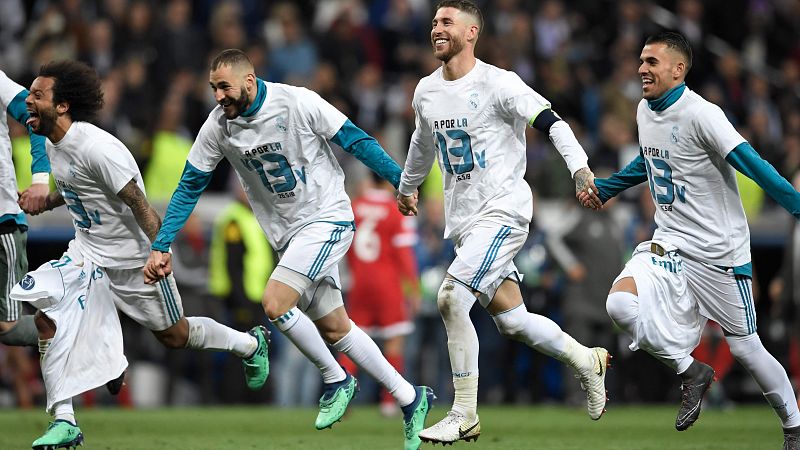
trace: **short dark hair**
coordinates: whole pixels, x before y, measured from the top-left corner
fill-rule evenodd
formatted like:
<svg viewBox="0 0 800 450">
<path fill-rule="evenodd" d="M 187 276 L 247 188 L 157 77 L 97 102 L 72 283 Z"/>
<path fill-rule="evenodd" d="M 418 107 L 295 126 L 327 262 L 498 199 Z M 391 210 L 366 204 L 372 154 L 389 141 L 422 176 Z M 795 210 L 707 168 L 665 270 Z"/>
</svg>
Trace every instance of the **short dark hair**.
<svg viewBox="0 0 800 450">
<path fill-rule="evenodd" d="M 436 6 L 435 10 L 442 8 L 451 7 L 473 16 L 477 19 L 479 30 L 478 35 L 480 35 L 483 30 L 484 24 L 483 16 L 478 6 L 473 1 L 467 0 L 441 0 Z"/>
<path fill-rule="evenodd" d="M 645 45 L 648 45 L 654 43 L 660 43 L 664 44 L 669 48 L 677 51 L 683 55 L 686 61 L 686 73 L 688 73 L 692 66 L 692 61 L 693 55 L 691 45 L 684 35 L 674 31 L 662 31 L 647 38 Z"/>
<path fill-rule="evenodd" d="M 252 67 L 253 65 L 246 53 L 239 49 L 228 49 L 224 50 L 214 57 L 210 65 L 210 70 L 214 71 L 223 66 L 229 66 L 233 67 L 242 65 L 246 65 Z"/>
<path fill-rule="evenodd" d="M 72 121 L 81 121 L 90 122 L 94 120 L 104 104 L 104 96 L 100 79 L 96 71 L 85 63 L 73 60 L 62 60 L 58 61 L 52 61 L 41 66 L 38 77 L 54 78 L 53 93 L 53 104 L 65 103 L 69 105 L 68 113 Z"/>
</svg>

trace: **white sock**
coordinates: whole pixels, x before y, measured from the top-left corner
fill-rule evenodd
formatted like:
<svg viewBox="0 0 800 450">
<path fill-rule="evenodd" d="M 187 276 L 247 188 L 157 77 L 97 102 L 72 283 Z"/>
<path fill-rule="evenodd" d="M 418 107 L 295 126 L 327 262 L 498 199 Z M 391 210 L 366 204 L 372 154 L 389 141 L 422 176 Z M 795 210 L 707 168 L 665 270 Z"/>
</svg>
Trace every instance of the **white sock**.
<svg viewBox="0 0 800 450">
<path fill-rule="evenodd" d="M 764 347 L 757 333 L 746 336 L 726 336 L 731 352 L 734 356 L 748 371 L 759 386 L 768 403 L 772 406 L 782 423 L 783 428 L 790 428 L 800 425 L 800 414 L 795 396 L 792 387 L 785 370 L 782 366 Z"/>
<path fill-rule="evenodd" d="M 555 322 L 546 317 L 528 312 L 523 304 L 513 309 L 503 312 L 492 317 L 499 331 L 505 336 L 523 343 L 549 356 L 557 358 L 565 352 L 567 342 L 566 335 Z"/>
<path fill-rule="evenodd" d="M 448 339 L 447 343 L 454 383 L 455 395 L 452 409 L 470 418 L 474 418 L 477 413 L 477 399 L 479 340 L 474 326 L 469 317 L 469 312 L 476 300 L 471 290 L 462 284 L 450 279 L 446 279 L 439 290 L 438 297 L 439 309 L 444 322 Z"/>
<path fill-rule="evenodd" d="M 74 425 L 77 425 L 74 414 L 74 411 L 71 398 L 70 398 L 57 402 L 53 405 L 53 415 L 55 420 L 65 420 L 69 422 Z"/>
<path fill-rule="evenodd" d="M 606 307 L 609 316 L 617 326 L 627 335 L 635 340 L 635 328 L 639 313 L 639 297 L 629 292 L 621 291 L 617 291 L 608 295 Z M 681 374 L 687 370 L 695 359 L 689 355 L 675 359 L 667 358 L 649 351 L 648 352 L 658 360 L 672 369 L 677 374 Z"/>
<path fill-rule="evenodd" d="M 455 394 L 452 410 L 465 416 L 472 422 L 477 415 L 478 376 L 468 376 L 466 377 L 453 378 L 453 382 Z"/>
<path fill-rule="evenodd" d="M 330 352 L 312 321 L 296 307 L 281 316 L 271 321 L 307 358 L 319 368 L 325 384 L 341 381 L 345 379 L 346 374 Z"/>
<path fill-rule="evenodd" d="M 187 348 L 217 351 L 228 351 L 240 357 L 250 356 L 257 349 L 258 343 L 256 338 L 250 334 L 238 331 L 221 324 L 210 318 L 206 317 L 185 317 L 189 324 L 189 332 L 186 346 Z"/>
<path fill-rule="evenodd" d="M 336 350 L 345 354 L 357 365 L 371 376 L 389 391 L 401 407 L 411 404 L 416 396 L 414 386 L 404 379 L 382 354 L 373 340 L 362 330 L 351 321 L 351 329 L 344 337 L 332 345 Z"/>
</svg>

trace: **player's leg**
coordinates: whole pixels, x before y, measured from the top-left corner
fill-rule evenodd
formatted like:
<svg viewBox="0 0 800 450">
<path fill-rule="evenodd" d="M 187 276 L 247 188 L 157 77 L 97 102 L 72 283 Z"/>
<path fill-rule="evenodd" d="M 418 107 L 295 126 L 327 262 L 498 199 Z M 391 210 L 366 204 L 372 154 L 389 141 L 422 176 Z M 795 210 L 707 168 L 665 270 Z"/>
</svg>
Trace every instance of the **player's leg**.
<svg viewBox="0 0 800 450">
<path fill-rule="evenodd" d="M 401 375 L 405 374 L 404 365 L 404 358 L 405 340 L 404 335 L 394 335 L 384 339 L 382 348 L 384 355 L 387 360 L 395 369 Z M 399 412 L 397 404 L 391 394 L 386 388 L 382 388 L 380 394 L 380 408 L 381 414 L 385 417 L 391 417 L 396 416 Z"/>
<path fill-rule="evenodd" d="M 687 277 L 690 289 L 697 295 L 701 306 L 710 318 L 718 322 L 723 329 L 732 354 L 745 368 L 757 383 L 767 401 L 771 405 L 781 421 L 785 437 L 785 448 L 797 448 L 800 443 L 800 413 L 791 383 L 784 368 L 764 347 L 757 333 L 755 312 L 752 293 L 752 278 L 748 275 L 736 273 L 736 269 L 721 269 L 717 267 L 693 261 L 687 261 Z"/>
<path fill-rule="evenodd" d="M 589 416 L 594 420 L 599 419 L 605 410 L 605 404 L 607 399 L 604 381 L 610 357 L 606 349 L 600 347 L 589 348 L 579 343 L 550 319 L 544 316 L 528 312 L 524 306 L 518 284 L 509 278 L 503 281 L 497 289 L 491 301 L 486 308 L 491 315 L 500 333 L 509 338 L 523 343 L 534 349 L 563 362 L 572 368 L 580 379 L 582 388 L 586 390 Z"/>
<path fill-rule="evenodd" d="M 7 232 L 0 233 L 0 343 L 13 346 L 37 346 L 37 333 L 32 315 L 21 315 L 22 304 L 13 300 L 8 296 L 11 290 L 22 278 L 27 271 L 28 264 L 26 250 L 26 234 L 14 226 L 14 229 Z"/>
<path fill-rule="evenodd" d="M 313 299 L 313 305 L 308 312 L 311 317 L 321 316 L 314 321 L 323 337 L 328 342 L 337 350 L 345 354 L 362 370 L 370 375 L 394 397 L 403 412 L 405 449 L 417 449 L 421 443 L 418 434 L 423 427 L 434 396 L 430 388 L 423 386 L 414 386 L 404 379 L 383 355 L 377 345 L 365 332 L 349 319 L 342 302 L 341 293 L 331 281 L 323 280 L 316 290 Z"/>
<path fill-rule="evenodd" d="M 676 428 L 680 431 L 687 429 L 699 418 L 703 397 L 713 381 L 714 372 L 711 367 L 691 357 L 691 352 L 699 340 L 700 332 L 705 321 L 697 314 L 696 301 L 686 290 L 686 282 L 681 269 L 683 263 L 675 253 L 650 253 L 650 242 L 639 245 L 631 260 L 614 282 L 607 298 L 606 309 L 614 324 L 633 340 L 631 350 L 643 349 L 676 372 L 681 378 L 682 401 L 676 419 Z"/>
</svg>

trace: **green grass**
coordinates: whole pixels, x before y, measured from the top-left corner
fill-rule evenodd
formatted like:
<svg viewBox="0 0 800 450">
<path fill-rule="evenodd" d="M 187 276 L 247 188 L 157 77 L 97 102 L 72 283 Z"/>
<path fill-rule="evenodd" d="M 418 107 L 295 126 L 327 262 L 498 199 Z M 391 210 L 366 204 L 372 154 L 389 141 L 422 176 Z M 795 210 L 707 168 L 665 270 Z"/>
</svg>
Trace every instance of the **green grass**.
<svg viewBox="0 0 800 450">
<path fill-rule="evenodd" d="M 78 410 L 79 423 L 86 437 L 85 449 L 261 449 L 302 450 L 325 449 L 397 449 L 402 447 L 402 425 L 400 419 L 385 419 L 378 416 L 376 407 L 355 407 L 345 419 L 331 430 L 317 431 L 312 427 L 317 411 L 308 409 L 280 409 L 269 407 L 141 410 L 103 409 Z M 711 410 L 704 411 L 698 423 L 686 432 L 676 432 L 673 427 L 675 411 L 673 406 L 635 407 L 615 407 L 611 404 L 611 410 L 598 422 L 591 421 L 584 411 L 560 407 L 480 407 L 482 433 L 477 443 L 458 443 L 454 449 L 613 449 L 617 450 L 672 449 L 780 449 L 782 444 L 782 435 L 778 420 L 768 406 L 743 406 L 727 412 Z M 0 410 L 0 449 L 29 449 L 30 443 L 44 431 L 48 418 L 43 411 Z M 441 405 L 430 413 L 427 424 L 432 424 L 444 415 L 446 409 Z M 423 449 L 436 447 L 423 444 Z"/>
</svg>

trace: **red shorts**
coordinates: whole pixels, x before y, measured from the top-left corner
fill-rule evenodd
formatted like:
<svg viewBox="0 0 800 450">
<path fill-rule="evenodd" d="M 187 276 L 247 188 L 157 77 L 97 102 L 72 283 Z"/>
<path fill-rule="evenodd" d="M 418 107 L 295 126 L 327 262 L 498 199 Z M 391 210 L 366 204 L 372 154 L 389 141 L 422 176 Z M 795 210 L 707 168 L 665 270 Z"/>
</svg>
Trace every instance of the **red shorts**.
<svg viewBox="0 0 800 450">
<path fill-rule="evenodd" d="M 413 324 L 410 320 L 406 303 L 399 289 L 360 289 L 356 288 L 349 291 L 346 301 L 347 312 L 352 321 L 372 337 L 385 339 L 408 334 L 413 331 Z"/>
</svg>

